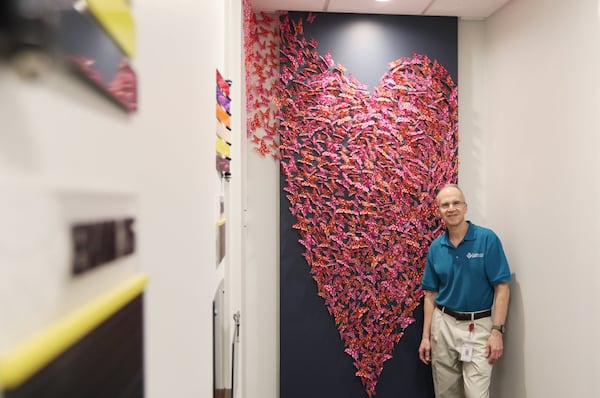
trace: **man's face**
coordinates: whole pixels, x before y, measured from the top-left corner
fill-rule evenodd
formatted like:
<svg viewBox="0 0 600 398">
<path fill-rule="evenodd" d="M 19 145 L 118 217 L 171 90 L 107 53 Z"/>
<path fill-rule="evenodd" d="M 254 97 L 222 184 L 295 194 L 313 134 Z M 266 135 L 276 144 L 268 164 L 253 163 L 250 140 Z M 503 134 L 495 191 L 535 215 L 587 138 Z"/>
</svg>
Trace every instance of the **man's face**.
<svg viewBox="0 0 600 398">
<path fill-rule="evenodd" d="M 447 227 L 457 226 L 464 222 L 467 209 L 467 205 L 461 192 L 456 187 L 446 187 L 438 195 L 437 200 L 438 210 L 443 220 Z"/>
</svg>

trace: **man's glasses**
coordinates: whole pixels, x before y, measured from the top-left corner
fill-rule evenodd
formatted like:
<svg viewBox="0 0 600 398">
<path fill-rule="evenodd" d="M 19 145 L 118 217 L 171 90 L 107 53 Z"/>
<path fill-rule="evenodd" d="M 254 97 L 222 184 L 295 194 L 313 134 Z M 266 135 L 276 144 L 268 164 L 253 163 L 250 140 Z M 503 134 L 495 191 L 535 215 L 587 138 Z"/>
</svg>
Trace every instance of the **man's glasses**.
<svg viewBox="0 0 600 398">
<path fill-rule="evenodd" d="M 438 205 L 439 208 L 443 210 L 447 210 L 451 208 L 450 207 L 456 208 L 460 207 L 466 203 L 463 201 L 453 201 L 451 202 L 445 202 Z"/>
</svg>

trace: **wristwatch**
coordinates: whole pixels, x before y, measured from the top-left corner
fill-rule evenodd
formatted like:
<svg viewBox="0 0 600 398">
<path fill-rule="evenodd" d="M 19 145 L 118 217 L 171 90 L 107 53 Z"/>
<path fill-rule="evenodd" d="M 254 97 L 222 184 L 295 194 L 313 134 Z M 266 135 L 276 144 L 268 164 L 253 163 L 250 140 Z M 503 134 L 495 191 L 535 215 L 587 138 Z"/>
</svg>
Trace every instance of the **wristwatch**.
<svg viewBox="0 0 600 398">
<path fill-rule="evenodd" d="M 503 335 L 505 332 L 505 326 L 503 325 L 492 325 L 492 330 L 496 330 L 500 331 Z"/>
</svg>

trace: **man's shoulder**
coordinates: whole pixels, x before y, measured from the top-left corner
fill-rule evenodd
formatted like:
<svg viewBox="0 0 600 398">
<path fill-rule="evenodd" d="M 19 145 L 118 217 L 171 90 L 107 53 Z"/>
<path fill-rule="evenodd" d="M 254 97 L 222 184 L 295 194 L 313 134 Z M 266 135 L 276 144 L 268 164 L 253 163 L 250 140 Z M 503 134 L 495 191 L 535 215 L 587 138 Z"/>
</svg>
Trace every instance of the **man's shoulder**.
<svg viewBox="0 0 600 398">
<path fill-rule="evenodd" d="M 430 245 L 430 250 L 438 248 L 443 245 L 443 243 L 447 240 L 446 235 L 446 231 L 435 238 L 433 240 Z"/>
<path fill-rule="evenodd" d="M 470 228 L 472 229 L 474 234 L 479 237 L 492 237 L 497 238 L 497 234 L 490 228 L 478 225 L 475 224 L 471 222 L 470 224 Z"/>
</svg>

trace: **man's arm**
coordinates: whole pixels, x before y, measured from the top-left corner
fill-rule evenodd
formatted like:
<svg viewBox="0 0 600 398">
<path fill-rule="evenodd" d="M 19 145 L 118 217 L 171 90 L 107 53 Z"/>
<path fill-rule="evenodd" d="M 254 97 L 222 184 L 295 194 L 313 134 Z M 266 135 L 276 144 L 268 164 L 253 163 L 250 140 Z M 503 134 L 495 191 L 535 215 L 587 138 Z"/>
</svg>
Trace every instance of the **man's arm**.
<svg viewBox="0 0 600 398">
<path fill-rule="evenodd" d="M 509 299 L 510 295 L 509 282 L 504 282 L 494 286 L 494 291 L 493 324 L 496 325 L 504 325 L 507 317 Z M 493 329 L 489 338 L 486 351 L 490 363 L 496 362 L 501 356 L 503 352 L 503 336 L 501 332 L 495 329 Z"/>
<path fill-rule="evenodd" d="M 435 298 L 438 292 L 430 291 L 426 291 L 424 298 L 424 319 L 422 337 L 421 343 L 419 349 L 419 358 L 423 363 L 428 364 L 431 360 L 431 353 L 430 334 L 432 318 L 435 307 Z"/>
<path fill-rule="evenodd" d="M 508 306 L 510 294 L 509 284 L 508 282 L 504 282 L 499 284 L 494 287 L 495 293 L 494 299 L 493 318 L 493 325 L 504 325 L 506 320 L 508 310 Z"/>
</svg>

